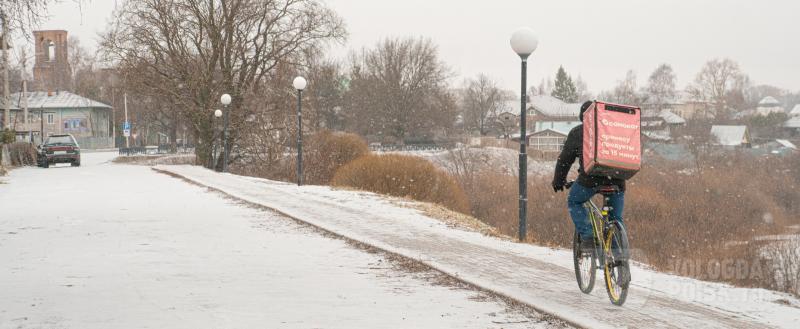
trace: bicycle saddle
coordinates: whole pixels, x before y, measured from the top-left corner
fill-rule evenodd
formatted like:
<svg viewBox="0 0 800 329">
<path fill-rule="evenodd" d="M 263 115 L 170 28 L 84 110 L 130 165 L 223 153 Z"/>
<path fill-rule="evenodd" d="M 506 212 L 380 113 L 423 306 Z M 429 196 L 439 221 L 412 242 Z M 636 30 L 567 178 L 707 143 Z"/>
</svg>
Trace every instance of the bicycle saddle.
<svg viewBox="0 0 800 329">
<path fill-rule="evenodd" d="M 620 192 L 620 190 L 618 186 L 614 185 L 601 185 L 603 186 L 598 186 L 594 189 L 596 193 L 604 194 L 614 194 Z"/>
</svg>

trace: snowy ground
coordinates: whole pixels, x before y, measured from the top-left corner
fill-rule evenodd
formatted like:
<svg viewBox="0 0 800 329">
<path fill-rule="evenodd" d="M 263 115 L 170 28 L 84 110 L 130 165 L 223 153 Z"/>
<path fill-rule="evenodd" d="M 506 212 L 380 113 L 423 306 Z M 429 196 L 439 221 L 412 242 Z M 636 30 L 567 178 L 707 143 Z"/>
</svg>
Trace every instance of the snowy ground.
<svg viewBox="0 0 800 329">
<path fill-rule="evenodd" d="M 366 250 L 270 211 L 246 207 L 233 200 L 141 166 L 110 164 L 113 153 L 84 153 L 82 167 L 20 168 L 0 180 L 0 250 L 0 328 L 419 328 L 534 328 L 562 326 L 558 322 L 524 307 L 514 306 L 496 297 L 453 282 L 437 272 L 413 267 L 384 253 Z"/>
<path fill-rule="evenodd" d="M 223 192 L 241 200 L 265 206 L 340 235 L 417 260 L 467 282 L 510 297 L 581 326 L 592 327 L 611 327 L 752 328 L 775 327 L 794 328 L 800 319 L 800 301 L 788 295 L 760 289 L 743 289 L 655 272 L 640 266 L 634 266 L 632 287 L 626 304 L 622 307 L 611 306 L 600 282 L 590 296 L 577 291 L 569 251 L 524 245 L 451 228 L 412 209 L 401 207 L 385 198 L 369 193 L 336 190 L 319 186 L 296 187 L 290 184 L 213 172 L 199 167 L 185 166 L 158 166 L 158 170 L 165 171 Z"/>
</svg>

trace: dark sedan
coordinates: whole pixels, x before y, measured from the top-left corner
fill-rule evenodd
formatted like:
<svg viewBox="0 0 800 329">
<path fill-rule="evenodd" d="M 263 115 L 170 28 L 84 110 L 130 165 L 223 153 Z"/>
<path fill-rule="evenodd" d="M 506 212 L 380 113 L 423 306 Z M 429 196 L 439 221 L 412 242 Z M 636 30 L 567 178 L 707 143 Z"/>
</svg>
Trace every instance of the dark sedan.
<svg viewBox="0 0 800 329">
<path fill-rule="evenodd" d="M 48 168 L 50 164 L 65 163 L 69 163 L 73 166 L 80 166 L 80 148 L 74 137 L 71 135 L 67 134 L 65 135 L 53 135 L 48 137 L 43 144 L 39 145 L 38 149 L 39 153 L 37 158 L 39 166 L 44 168 Z"/>
</svg>

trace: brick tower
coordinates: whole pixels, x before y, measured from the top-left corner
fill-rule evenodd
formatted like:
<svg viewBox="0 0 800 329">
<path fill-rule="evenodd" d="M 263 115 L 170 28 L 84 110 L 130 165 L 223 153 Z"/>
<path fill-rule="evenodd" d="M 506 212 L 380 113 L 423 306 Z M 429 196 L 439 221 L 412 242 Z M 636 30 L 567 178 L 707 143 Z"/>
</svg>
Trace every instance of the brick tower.
<svg viewBox="0 0 800 329">
<path fill-rule="evenodd" d="M 34 89 L 42 91 L 50 91 L 69 90 L 70 84 L 71 69 L 68 60 L 68 48 L 67 31 L 63 30 L 45 30 L 41 31 L 34 31 L 35 53 L 35 62 L 33 70 L 34 78 Z"/>
</svg>

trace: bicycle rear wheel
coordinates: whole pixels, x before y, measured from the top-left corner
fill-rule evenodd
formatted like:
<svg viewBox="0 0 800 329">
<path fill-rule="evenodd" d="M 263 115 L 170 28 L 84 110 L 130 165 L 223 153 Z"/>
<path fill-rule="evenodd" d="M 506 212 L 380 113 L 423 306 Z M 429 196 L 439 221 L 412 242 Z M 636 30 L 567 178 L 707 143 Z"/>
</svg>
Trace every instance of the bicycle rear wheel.
<svg viewBox="0 0 800 329">
<path fill-rule="evenodd" d="M 609 227 L 605 235 L 605 239 L 603 249 L 605 255 L 604 260 L 604 274 L 607 292 L 610 300 L 614 305 L 621 306 L 625 302 L 631 277 L 629 266 L 629 254 L 627 234 L 624 226 L 614 220 Z"/>
<path fill-rule="evenodd" d="M 592 252 L 587 255 L 582 252 L 580 246 L 581 240 L 577 232 L 575 232 L 573 242 L 573 254 L 575 274 L 580 289 L 583 293 L 588 294 L 593 290 L 596 276 L 596 253 Z"/>
</svg>

